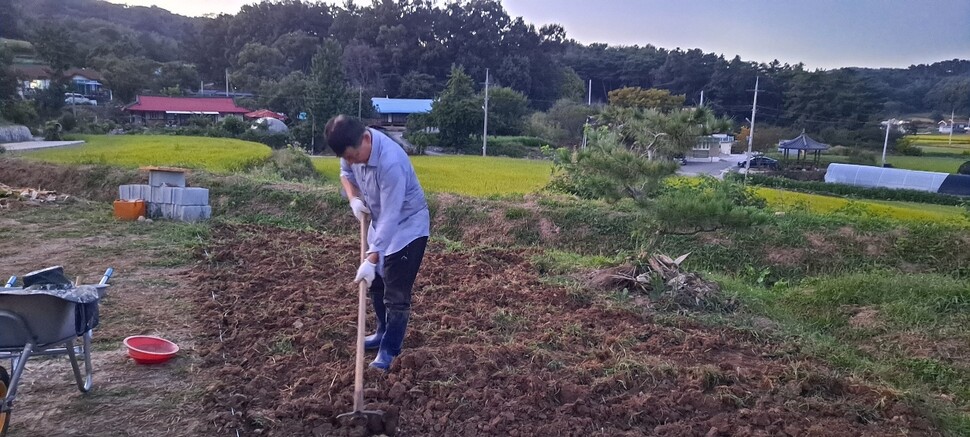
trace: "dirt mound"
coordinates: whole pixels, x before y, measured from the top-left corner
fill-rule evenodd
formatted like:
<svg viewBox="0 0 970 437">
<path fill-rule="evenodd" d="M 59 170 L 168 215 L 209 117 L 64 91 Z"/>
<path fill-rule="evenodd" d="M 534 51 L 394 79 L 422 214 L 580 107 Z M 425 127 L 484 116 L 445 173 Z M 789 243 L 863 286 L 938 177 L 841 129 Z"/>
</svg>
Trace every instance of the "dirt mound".
<svg viewBox="0 0 970 437">
<path fill-rule="evenodd" d="M 838 377 L 816 363 L 736 331 L 704 327 L 682 318 L 676 323 L 659 324 L 635 304 L 583 290 L 560 288 L 540 282 L 524 251 L 496 249 L 444 253 L 443 247 L 431 244 L 416 286 L 412 319 L 403 353 L 386 376 L 371 370 L 365 378 L 368 408 L 380 408 L 399 415 L 399 435 L 613 435 L 708 436 L 745 435 L 933 435 L 932 426 L 889 393 Z M 357 241 L 325 234 L 254 226 L 223 226 L 213 230 L 211 245 L 200 254 L 210 262 L 198 268 L 193 279 L 205 312 L 198 317 L 208 334 L 199 346 L 208 368 L 220 382 L 206 389 L 205 399 L 213 433 L 237 429 L 246 435 L 359 435 L 365 430 L 340 427 L 334 416 L 351 410 L 356 304 L 356 291 L 348 282 L 356 269 Z"/>
<path fill-rule="evenodd" d="M 87 199 L 102 201 L 112 201 L 118 197 L 118 185 L 133 183 L 147 183 L 147 174 L 140 174 L 135 170 L 120 169 L 115 167 L 86 165 L 72 166 L 43 163 L 14 158 L 0 158 L 0 182 L 11 186 L 34 187 L 40 190 L 54 190 L 67 193 Z"/>
</svg>

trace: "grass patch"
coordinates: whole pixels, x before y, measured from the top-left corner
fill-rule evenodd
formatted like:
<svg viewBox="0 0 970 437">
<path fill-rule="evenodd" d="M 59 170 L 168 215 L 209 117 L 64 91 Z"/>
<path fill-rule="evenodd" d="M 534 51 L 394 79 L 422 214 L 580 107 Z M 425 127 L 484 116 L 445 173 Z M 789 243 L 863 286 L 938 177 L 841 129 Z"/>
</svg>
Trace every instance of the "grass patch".
<svg viewBox="0 0 970 437">
<path fill-rule="evenodd" d="M 622 258 L 618 256 L 610 257 L 598 255 L 586 256 L 560 250 L 548 249 L 536 255 L 532 258 L 532 262 L 541 274 L 561 275 L 583 270 L 604 268 L 618 264 Z"/>
<path fill-rule="evenodd" d="M 538 191 L 547 185 L 551 172 L 551 162 L 547 161 L 494 157 L 460 156 L 413 156 L 411 160 L 422 186 L 427 192 L 438 193 L 452 193 L 480 197 L 497 195 L 526 194 Z M 323 174 L 333 181 L 339 178 L 339 160 L 334 158 L 314 158 L 314 166 Z"/>
<path fill-rule="evenodd" d="M 744 302 L 746 310 L 756 316 L 766 317 L 777 323 L 779 334 L 802 345 L 803 351 L 828 361 L 840 371 L 887 383 L 925 408 L 950 435 L 968 435 L 970 431 L 970 416 L 965 412 L 970 403 L 970 364 L 967 353 L 970 348 L 970 315 L 970 281 L 937 274 L 905 275 L 890 271 L 874 271 L 830 277 L 806 279 L 796 286 L 767 288 L 751 285 L 739 279 L 723 277 L 717 279 L 724 289 Z"/>
<path fill-rule="evenodd" d="M 154 135 L 85 135 L 78 137 L 87 143 L 74 147 L 25 152 L 23 156 L 28 159 L 64 164 L 83 164 L 110 165 L 128 168 L 136 168 L 144 166 L 173 166 L 210 171 L 216 173 L 231 173 L 246 170 L 266 161 L 273 154 L 270 148 L 261 144 L 234 139 Z"/>
<path fill-rule="evenodd" d="M 892 156 L 887 158 L 887 161 L 895 167 L 905 169 L 926 171 L 950 173 L 956 173 L 961 164 L 969 160 L 970 156 L 964 158 L 958 157 L 922 156 Z"/>
</svg>

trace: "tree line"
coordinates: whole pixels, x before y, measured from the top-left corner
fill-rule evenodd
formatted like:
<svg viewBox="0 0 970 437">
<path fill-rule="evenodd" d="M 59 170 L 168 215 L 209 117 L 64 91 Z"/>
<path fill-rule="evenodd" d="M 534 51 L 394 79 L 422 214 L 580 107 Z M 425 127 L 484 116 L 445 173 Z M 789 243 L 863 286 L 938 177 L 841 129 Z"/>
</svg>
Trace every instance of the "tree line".
<svg viewBox="0 0 970 437">
<path fill-rule="evenodd" d="M 31 40 L 38 54 L 55 68 L 88 67 L 100 70 L 119 100 L 129 102 L 141 91 L 174 95 L 197 91 L 201 87 L 224 89 L 227 76 L 231 89 L 252 94 L 250 104 L 291 114 L 342 108 L 355 114 L 357 97 L 433 98 L 442 95 L 455 65 L 471 78 L 470 86 L 480 92 L 488 69 L 491 83 L 524 96 L 531 111 L 550 111 L 559 100 L 607 102 L 610 91 L 626 87 L 654 88 L 685 96 L 687 105 L 697 105 L 703 90 L 705 106 L 740 123 L 750 114 L 755 77 L 760 78 L 758 121 L 832 137 L 865 134 L 877 139 L 878 120 L 901 113 L 970 111 L 970 60 L 952 60 L 900 69 L 848 68 L 810 71 L 801 64 L 760 63 L 693 50 L 666 49 L 647 44 L 640 46 L 612 46 L 605 44 L 583 44 L 567 38 L 566 29 L 555 24 L 538 27 L 508 14 L 499 0 L 458 0 L 442 4 L 428 0 L 376 0 L 365 7 L 349 2 L 342 5 L 296 0 L 265 1 L 242 7 L 238 13 L 199 18 L 180 17 L 158 8 L 126 7 L 95 0 L 38 0 L 30 2 L 1 1 L 0 37 Z M 322 96 L 335 87 L 318 82 L 323 77 L 343 82 L 340 96 Z"/>
</svg>

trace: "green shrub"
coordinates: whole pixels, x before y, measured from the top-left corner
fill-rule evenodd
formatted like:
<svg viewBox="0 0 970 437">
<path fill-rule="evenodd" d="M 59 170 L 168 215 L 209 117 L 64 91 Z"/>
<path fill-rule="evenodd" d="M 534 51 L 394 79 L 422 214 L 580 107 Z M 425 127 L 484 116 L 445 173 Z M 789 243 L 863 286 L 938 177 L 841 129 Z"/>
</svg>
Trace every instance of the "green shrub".
<svg viewBox="0 0 970 437">
<path fill-rule="evenodd" d="M 861 164 L 876 164 L 877 160 L 877 156 L 875 152 L 863 149 L 859 147 L 833 146 L 825 153 L 829 155 L 844 156 L 849 158 L 846 162 Z"/>
<path fill-rule="evenodd" d="M 293 181 L 310 181 L 320 179 L 321 174 L 317 172 L 310 158 L 304 150 L 291 146 L 273 151 L 270 159 L 266 161 L 263 165 L 252 171 L 258 175 L 260 172 L 274 175 L 284 180 Z"/>
<path fill-rule="evenodd" d="M 909 139 L 904 138 L 897 141 L 894 147 L 894 151 L 898 154 L 909 156 L 923 156 L 923 150 L 918 147 L 913 145 Z"/>
<path fill-rule="evenodd" d="M 67 113 L 62 115 L 59 119 L 59 123 L 60 123 L 64 131 L 74 131 L 78 124 L 77 119 L 72 113 Z"/>
<path fill-rule="evenodd" d="M 519 136 L 489 136 L 487 144 L 487 153 L 491 156 L 505 156 L 514 158 L 541 157 L 542 153 L 540 147 L 551 144 L 551 142 L 537 137 Z M 473 151 L 480 152 L 480 144 L 476 144 L 466 147 Z"/>
<path fill-rule="evenodd" d="M 871 188 L 814 181 L 801 181 L 755 174 L 748 174 L 748 184 L 767 187 L 821 194 L 829 194 L 848 197 L 879 200 L 919 202 L 924 203 L 954 206 L 964 204 L 967 200 L 957 196 L 913 190 L 882 188 Z M 743 180 L 745 175 L 735 174 L 728 175 L 725 179 L 734 180 Z"/>
<path fill-rule="evenodd" d="M 966 175 L 970 175 L 970 161 L 967 161 L 960 166 L 957 172 L 959 174 Z"/>
<path fill-rule="evenodd" d="M 62 141 L 62 125 L 56 121 L 51 120 L 46 123 L 44 129 L 44 139 L 47 141 Z"/>
<path fill-rule="evenodd" d="M 223 119 L 220 124 L 220 127 L 231 135 L 234 136 L 238 136 L 244 133 L 247 129 L 249 127 L 247 122 L 242 119 L 241 117 L 230 116 Z"/>
<path fill-rule="evenodd" d="M 405 139 L 415 146 L 416 150 L 416 154 L 424 154 L 424 151 L 429 147 L 437 145 L 439 141 L 438 134 L 421 131 L 410 131 L 405 134 Z"/>
<path fill-rule="evenodd" d="M 4 103 L 0 107 L 0 114 L 7 120 L 15 124 L 25 125 L 29 126 L 35 124 L 38 118 L 38 115 L 34 104 L 28 101 L 16 100 L 11 100 Z"/>
<path fill-rule="evenodd" d="M 211 126 L 215 124 L 212 118 L 208 117 L 191 117 L 187 122 L 187 126 L 206 127 Z"/>
<path fill-rule="evenodd" d="M 274 149 L 282 149 L 287 147 L 291 141 L 289 134 L 285 133 L 272 133 L 264 131 L 249 129 L 237 138 L 244 140 L 261 143 L 266 145 Z"/>
</svg>

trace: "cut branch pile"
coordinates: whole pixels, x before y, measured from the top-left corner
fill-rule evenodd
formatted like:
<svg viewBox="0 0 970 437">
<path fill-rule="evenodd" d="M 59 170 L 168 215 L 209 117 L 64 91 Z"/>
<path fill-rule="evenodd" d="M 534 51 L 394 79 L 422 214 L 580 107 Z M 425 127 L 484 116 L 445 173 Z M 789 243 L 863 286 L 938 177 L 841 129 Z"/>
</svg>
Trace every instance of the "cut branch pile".
<svg viewBox="0 0 970 437">
<path fill-rule="evenodd" d="M 55 191 L 30 188 L 16 188 L 0 183 L 0 208 L 9 208 L 13 202 L 21 202 L 25 204 L 39 204 L 63 201 L 67 200 L 70 196 L 65 194 L 59 194 Z"/>
<path fill-rule="evenodd" d="M 589 275 L 588 284 L 594 288 L 611 291 L 620 290 L 636 291 L 648 295 L 653 303 L 661 307 L 675 309 L 730 310 L 736 306 L 732 299 L 727 299 L 721 294 L 719 284 L 706 280 L 696 273 L 683 271 L 680 266 L 690 254 L 688 253 L 674 259 L 666 255 L 660 254 L 651 256 L 636 265 L 628 264 L 594 271 Z"/>
</svg>

